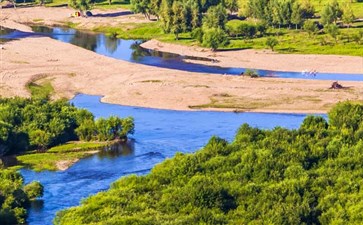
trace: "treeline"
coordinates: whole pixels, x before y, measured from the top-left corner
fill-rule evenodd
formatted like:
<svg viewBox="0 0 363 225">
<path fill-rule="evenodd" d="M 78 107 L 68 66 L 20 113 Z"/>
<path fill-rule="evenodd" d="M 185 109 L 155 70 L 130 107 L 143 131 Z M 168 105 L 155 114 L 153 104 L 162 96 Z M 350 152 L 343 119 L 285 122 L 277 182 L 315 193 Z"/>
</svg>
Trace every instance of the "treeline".
<svg viewBox="0 0 363 225">
<path fill-rule="evenodd" d="M 27 209 L 30 205 L 30 201 L 34 200 L 38 197 L 41 197 L 43 194 L 43 186 L 38 182 L 33 182 L 28 184 L 24 186 L 22 176 L 18 173 L 14 171 L 10 170 L 0 170 L 0 222 L 2 225 L 6 225 L 25 224 L 25 220 L 27 215 Z"/>
<path fill-rule="evenodd" d="M 134 12 L 144 14 L 149 20 L 151 16 L 156 17 L 160 22 L 165 33 L 173 33 L 178 40 L 179 34 L 193 31 L 192 37 L 198 40 L 203 46 L 215 49 L 228 43 L 228 36 L 242 36 L 248 38 L 264 36 L 268 27 L 287 27 L 304 28 L 304 30 L 315 32 L 325 26 L 328 27 L 323 32 L 331 34 L 337 33 L 336 21 L 341 20 L 349 26 L 353 23 L 355 17 L 350 4 L 339 5 L 338 0 L 333 0 L 324 6 L 320 14 L 320 23 L 310 19 L 317 18 L 313 4 L 308 0 L 248 0 L 243 10 L 244 17 L 254 19 L 254 22 L 243 23 L 233 26 L 225 27 L 229 14 L 234 14 L 240 10 L 240 3 L 236 0 L 199 0 L 195 1 L 189 0 L 131 0 L 131 8 Z"/>
<path fill-rule="evenodd" d="M 213 137 L 203 149 L 193 154 L 178 154 L 158 165 L 147 176 L 131 176 L 123 178 L 112 184 L 110 190 L 98 194 L 83 201 L 81 206 L 65 210 L 58 213 L 54 222 L 61 225 L 86 224 L 363 224 L 363 218 L 363 105 L 346 102 L 339 104 L 329 112 L 329 123 L 321 116 L 307 116 L 298 130 L 293 130 L 277 127 L 271 130 L 262 130 L 245 124 L 240 127 L 233 142 L 229 143 L 221 138 Z"/>
<path fill-rule="evenodd" d="M 134 132 L 134 122 L 132 117 L 122 119 L 117 117 L 111 117 L 107 119 L 102 118 L 95 120 L 93 114 L 84 109 L 78 109 L 64 100 L 60 100 L 52 102 L 46 99 L 35 98 L 31 99 L 19 98 L 8 98 L 6 99 L 0 99 L 0 156 L 7 154 L 15 154 L 34 149 L 41 150 L 67 142 L 71 140 L 85 140 L 106 141 L 116 139 L 125 139 L 127 135 Z"/>
</svg>

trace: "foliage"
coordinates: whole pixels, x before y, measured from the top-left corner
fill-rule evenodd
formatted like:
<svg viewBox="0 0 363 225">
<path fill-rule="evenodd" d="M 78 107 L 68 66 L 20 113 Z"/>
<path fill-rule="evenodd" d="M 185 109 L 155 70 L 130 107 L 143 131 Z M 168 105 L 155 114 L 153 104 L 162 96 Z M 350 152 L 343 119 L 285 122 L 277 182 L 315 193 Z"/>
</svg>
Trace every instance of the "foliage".
<svg viewBox="0 0 363 225">
<path fill-rule="evenodd" d="M 124 118 L 112 117 L 102 120 L 106 123 L 101 124 L 101 122 L 95 121 L 93 115 L 88 111 L 74 107 L 64 100 L 60 100 L 52 102 L 46 99 L 35 98 L 31 99 L 15 98 L 10 99 L 0 99 L 0 155 L 20 153 L 29 150 L 35 149 L 43 151 L 50 147 L 55 146 L 73 140 L 81 139 L 82 140 L 111 140 L 119 138 L 126 139 L 126 135 L 134 132 L 134 123 L 132 118 Z"/>
<path fill-rule="evenodd" d="M 82 11 L 89 10 L 91 7 L 91 0 L 69 0 L 69 6 L 75 9 Z"/>
<path fill-rule="evenodd" d="M 44 190 L 44 189 L 40 182 L 36 181 L 34 181 L 28 184 L 23 187 L 24 192 L 25 192 L 29 199 L 35 199 L 35 198 L 43 196 Z"/>
<path fill-rule="evenodd" d="M 253 78 L 258 78 L 259 76 L 259 75 L 256 70 L 246 69 L 246 70 L 243 74 L 243 75 Z"/>
<path fill-rule="evenodd" d="M 206 29 L 203 33 L 203 39 L 202 43 L 204 47 L 208 47 L 212 49 L 214 52 L 219 46 L 223 46 L 226 45 L 228 41 L 226 33 L 220 28 L 209 28 L 211 29 Z"/>
<path fill-rule="evenodd" d="M 108 191 L 102 192 L 83 201 L 81 206 L 68 209 L 57 214 L 55 224 L 167 224 L 336 224 L 341 222 L 345 224 L 359 224 L 363 222 L 362 212 L 363 204 L 362 184 L 363 169 L 362 165 L 363 153 L 363 105 L 346 102 L 339 104 L 329 112 L 329 124 L 321 116 L 308 116 L 298 130 L 290 130 L 278 127 L 271 130 L 262 130 L 245 124 L 240 127 L 233 142 L 229 143 L 219 137 L 212 137 L 203 149 L 193 154 L 178 154 L 158 165 L 146 176 L 131 176 L 123 178 L 112 184 Z"/>
<path fill-rule="evenodd" d="M 309 36 L 313 35 L 311 34 L 316 34 L 317 30 L 318 32 L 318 29 L 317 25 L 313 22 L 315 21 L 310 20 L 306 20 L 304 23 L 303 29 L 308 32 Z"/>
<path fill-rule="evenodd" d="M 273 51 L 275 46 L 278 45 L 278 41 L 277 39 L 272 37 L 268 37 L 266 41 L 266 45 Z"/>
<path fill-rule="evenodd" d="M 332 22 L 336 23 L 336 22 L 342 15 L 342 11 L 337 1 L 335 0 L 333 0 L 333 1 L 326 5 L 323 9 L 321 13 L 321 23 L 324 25 L 328 25 L 334 23 Z"/>
<path fill-rule="evenodd" d="M 33 182 L 23 187 L 23 179 L 21 175 L 13 170 L 8 170 L 4 169 L 0 171 L 0 220 L 2 225 L 24 224 L 27 214 L 26 208 L 29 207 L 30 200 L 37 197 L 41 197 L 43 193 L 43 189 L 42 185 L 38 182 Z"/>
</svg>

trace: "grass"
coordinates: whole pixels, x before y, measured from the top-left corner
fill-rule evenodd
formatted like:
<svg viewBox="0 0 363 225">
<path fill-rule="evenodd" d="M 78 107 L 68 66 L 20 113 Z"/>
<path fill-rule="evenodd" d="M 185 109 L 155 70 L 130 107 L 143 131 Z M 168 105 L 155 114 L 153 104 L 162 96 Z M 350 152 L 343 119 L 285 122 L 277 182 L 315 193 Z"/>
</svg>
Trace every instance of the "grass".
<svg viewBox="0 0 363 225">
<path fill-rule="evenodd" d="M 110 144 L 109 142 L 70 142 L 63 145 L 57 146 L 50 149 L 44 153 L 38 153 L 33 151 L 32 153 L 23 155 L 17 156 L 17 160 L 18 160 L 21 166 L 25 167 L 30 168 L 37 172 L 47 170 L 54 171 L 58 170 L 57 163 L 61 161 L 67 161 L 71 164 L 79 159 L 84 158 L 94 153 L 92 150 L 97 150 L 101 149 Z"/>
<path fill-rule="evenodd" d="M 50 80 L 44 80 L 44 81 L 39 83 L 39 81 L 31 81 L 26 85 L 27 89 L 30 91 L 32 97 L 35 98 L 46 98 L 50 96 L 51 96 L 54 91 L 54 89 L 52 85 Z"/>
<path fill-rule="evenodd" d="M 111 9 L 118 9 L 120 8 L 125 9 L 129 9 L 131 8 L 130 1 L 128 0 L 112 0 L 112 4 L 110 5 L 108 1 L 96 1 L 94 5 L 92 5 L 92 9 L 102 9 L 106 10 Z M 57 7 L 69 5 L 68 4 L 69 1 L 65 0 L 53 0 L 46 3 L 47 8 L 48 7 Z"/>
<path fill-rule="evenodd" d="M 103 148 L 111 143 L 107 142 L 70 142 L 68 143 L 50 148 L 47 152 L 50 153 L 58 153 L 77 152 L 83 151 L 96 150 L 102 148 Z"/>
</svg>

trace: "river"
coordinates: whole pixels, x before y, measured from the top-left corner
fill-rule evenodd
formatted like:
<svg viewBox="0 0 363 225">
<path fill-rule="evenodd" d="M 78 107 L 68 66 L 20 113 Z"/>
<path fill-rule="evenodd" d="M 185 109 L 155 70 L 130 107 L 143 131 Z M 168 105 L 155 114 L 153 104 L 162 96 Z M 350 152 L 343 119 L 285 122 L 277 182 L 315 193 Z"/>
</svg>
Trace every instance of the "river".
<svg viewBox="0 0 363 225">
<path fill-rule="evenodd" d="M 97 117 L 107 117 L 113 115 L 123 117 L 132 115 L 135 119 L 135 132 L 128 146 L 123 146 L 114 154 L 101 153 L 81 160 L 66 171 L 50 172 L 36 172 L 26 169 L 20 170 L 26 181 L 38 180 L 45 186 L 45 192 L 42 200 L 33 205 L 30 210 L 28 220 L 29 225 L 38 225 L 51 224 L 56 212 L 63 209 L 80 204 L 81 199 L 101 191 L 108 189 L 111 183 L 123 176 L 131 174 L 142 175 L 148 173 L 154 165 L 161 162 L 166 158 L 171 157 L 177 152 L 189 153 L 198 150 L 207 143 L 211 136 L 216 135 L 229 141 L 233 139 L 236 131 L 241 124 L 248 123 L 252 126 L 267 129 L 279 126 L 289 128 L 298 128 L 306 115 L 299 114 L 240 113 L 226 112 L 191 111 L 183 111 L 163 110 L 115 105 L 100 102 L 100 97 L 80 94 L 70 101 L 77 107 L 88 109 Z"/>
<path fill-rule="evenodd" d="M 95 33 L 77 30 L 69 28 L 37 26 L 33 26 L 33 32 L 25 32 L 14 30 L 7 30 L 7 32 L 0 35 L 0 39 L 14 39 L 30 37 L 48 36 L 52 38 L 60 41 L 78 46 L 105 56 L 130 62 L 146 65 L 192 72 L 215 74 L 239 75 L 247 69 L 245 68 L 232 68 L 212 66 L 194 63 L 190 63 L 183 61 L 186 59 L 205 61 L 210 61 L 212 59 L 187 56 L 183 56 L 176 54 L 146 49 L 141 47 L 142 40 L 126 40 L 109 37 L 101 33 Z M 288 72 L 264 70 L 256 69 L 257 73 L 261 76 L 266 77 L 273 77 L 299 79 L 329 80 L 340 81 L 363 81 L 363 74 L 320 73 L 312 74 L 301 72 Z"/>
</svg>

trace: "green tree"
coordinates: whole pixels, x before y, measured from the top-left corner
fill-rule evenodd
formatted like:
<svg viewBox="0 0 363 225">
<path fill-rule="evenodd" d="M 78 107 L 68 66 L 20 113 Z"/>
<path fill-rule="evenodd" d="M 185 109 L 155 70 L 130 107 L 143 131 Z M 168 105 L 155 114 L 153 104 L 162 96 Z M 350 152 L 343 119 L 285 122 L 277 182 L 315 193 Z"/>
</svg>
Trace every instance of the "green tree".
<svg viewBox="0 0 363 225">
<path fill-rule="evenodd" d="M 202 43 L 204 47 L 208 47 L 212 49 L 212 51 L 216 51 L 220 46 L 224 46 L 226 45 L 228 41 L 227 34 L 220 28 L 211 28 L 203 31 L 203 39 Z"/>
<path fill-rule="evenodd" d="M 169 33 L 171 31 L 173 23 L 173 19 L 172 8 L 170 4 L 169 6 L 169 1 L 167 0 L 162 0 L 162 3 L 160 11 L 160 18 L 162 25 L 162 27 L 165 33 Z"/>
<path fill-rule="evenodd" d="M 38 130 L 30 131 L 29 134 L 30 144 L 34 146 L 36 146 L 37 149 L 42 150 L 46 150 L 46 148 L 50 145 L 51 141 L 51 135 L 47 132 L 42 130 L 36 129 Z"/>
<path fill-rule="evenodd" d="M 25 192 L 30 200 L 35 199 L 39 197 L 42 197 L 44 192 L 44 188 L 41 183 L 37 181 L 34 181 L 28 184 L 23 187 L 24 192 Z"/>
<path fill-rule="evenodd" d="M 131 6 L 131 10 L 136 13 L 142 13 L 145 17 L 146 18 L 150 20 L 150 0 L 131 0 L 130 2 Z"/>
<path fill-rule="evenodd" d="M 318 31 L 318 27 L 317 26 L 314 22 L 315 21 L 310 20 L 306 20 L 304 23 L 303 29 L 308 33 L 309 37 L 313 35 Z"/>
<path fill-rule="evenodd" d="M 225 4 L 226 9 L 228 9 L 232 14 L 236 12 L 238 12 L 239 8 L 238 1 L 236 0 L 225 0 L 224 4 Z"/>
<path fill-rule="evenodd" d="M 303 22 L 303 11 L 299 2 L 296 1 L 293 5 L 292 9 L 291 20 L 292 23 L 295 24 L 295 27 L 297 31 L 299 25 L 300 27 Z"/>
<path fill-rule="evenodd" d="M 213 6 L 208 9 L 207 14 L 203 19 L 203 26 L 207 28 L 219 28 L 223 30 L 225 30 L 225 26 L 227 21 L 227 13 L 223 5 L 219 4 L 218 6 Z"/>
<path fill-rule="evenodd" d="M 69 6 L 73 8 L 81 11 L 82 12 L 90 9 L 91 8 L 91 4 L 90 0 L 69 0 Z"/>
<path fill-rule="evenodd" d="M 343 6 L 342 13 L 342 19 L 344 23 L 348 25 L 348 29 L 353 22 L 354 22 L 355 18 L 355 16 L 352 9 L 351 4 L 347 3 Z"/>
<path fill-rule="evenodd" d="M 321 18 L 320 20 L 323 25 L 328 25 L 334 23 L 332 22 L 336 23 L 337 19 L 341 17 L 342 13 L 342 12 L 337 1 L 335 0 L 333 0 L 333 1 L 326 5 L 325 6 L 322 10 L 321 14 Z"/>
<path fill-rule="evenodd" d="M 324 31 L 330 35 L 335 41 L 336 43 L 337 41 L 337 36 L 338 36 L 340 32 L 338 26 L 334 24 L 329 24 L 331 25 L 328 25 L 324 27 Z"/>
<path fill-rule="evenodd" d="M 271 48 L 272 51 L 274 51 L 274 48 L 277 44 L 278 46 L 278 41 L 277 39 L 272 37 L 268 37 L 266 41 L 266 45 Z"/>
<path fill-rule="evenodd" d="M 179 36 L 178 35 L 184 31 L 186 31 L 186 15 L 184 11 L 184 7 L 182 3 L 175 0 L 172 6 L 172 14 L 173 18 L 172 19 L 172 24 L 171 31 L 175 36 L 177 41 L 179 38 Z"/>
</svg>

